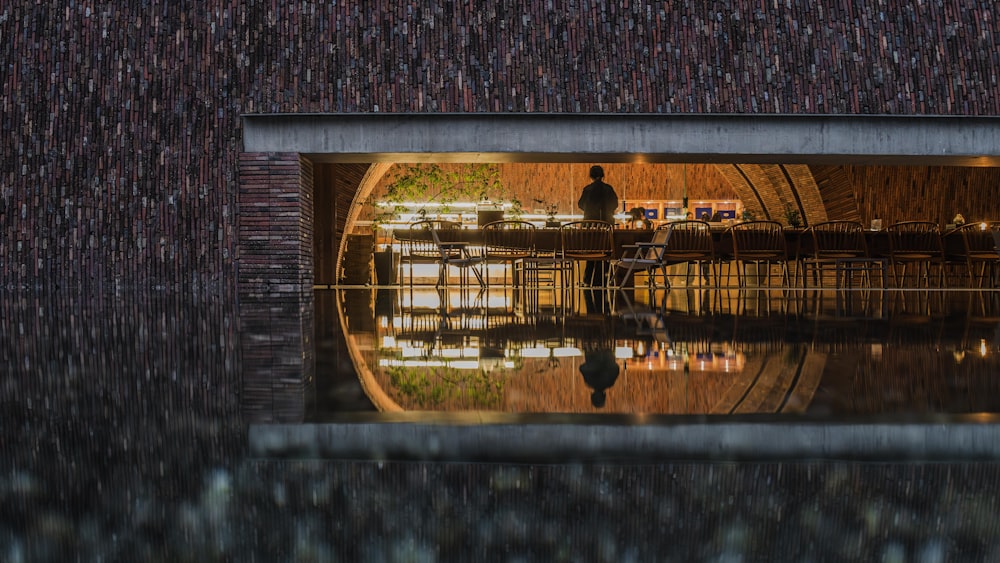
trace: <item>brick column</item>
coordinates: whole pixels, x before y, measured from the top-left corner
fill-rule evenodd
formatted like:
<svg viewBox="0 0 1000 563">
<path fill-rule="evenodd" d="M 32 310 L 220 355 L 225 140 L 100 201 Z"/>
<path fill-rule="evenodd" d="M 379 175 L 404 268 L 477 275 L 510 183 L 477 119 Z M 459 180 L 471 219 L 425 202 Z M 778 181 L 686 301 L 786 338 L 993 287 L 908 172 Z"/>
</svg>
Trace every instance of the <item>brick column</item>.
<svg viewBox="0 0 1000 563">
<path fill-rule="evenodd" d="M 237 272 L 243 381 L 241 401 L 244 418 L 253 421 L 301 421 L 305 415 L 307 399 L 314 385 L 315 365 L 313 339 L 314 329 L 312 164 L 295 153 L 241 153 L 239 163 Z"/>
</svg>

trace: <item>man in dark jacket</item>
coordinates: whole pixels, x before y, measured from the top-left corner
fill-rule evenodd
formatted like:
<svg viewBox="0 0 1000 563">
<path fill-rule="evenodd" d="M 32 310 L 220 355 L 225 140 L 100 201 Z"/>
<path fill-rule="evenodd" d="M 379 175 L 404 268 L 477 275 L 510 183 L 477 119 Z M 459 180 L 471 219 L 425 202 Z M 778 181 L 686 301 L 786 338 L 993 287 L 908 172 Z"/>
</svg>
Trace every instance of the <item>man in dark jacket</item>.
<svg viewBox="0 0 1000 563">
<path fill-rule="evenodd" d="M 614 214 L 618 206 L 618 197 L 613 187 L 603 182 L 604 171 L 601 166 L 595 165 L 591 167 L 589 175 L 593 182 L 584 188 L 577 205 L 583 212 L 583 219 L 588 220 L 600 220 L 614 224 Z M 604 263 L 599 261 L 588 261 L 585 270 L 584 277 L 585 283 L 592 284 L 594 280 L 604 280 Z"/>
<path fill-rule="evenodd" d="M 618 206 L 618 197 L 613 187 L 603 182 L 604 172 L 603 167 L 595 165 L 591 167 L 589 176 L 593 181 L 584 188 L 578 203 L 579 208 L 583 211 L 585 220 L 594 219 L 614 223 L 614 214 Z"/>
</svg>

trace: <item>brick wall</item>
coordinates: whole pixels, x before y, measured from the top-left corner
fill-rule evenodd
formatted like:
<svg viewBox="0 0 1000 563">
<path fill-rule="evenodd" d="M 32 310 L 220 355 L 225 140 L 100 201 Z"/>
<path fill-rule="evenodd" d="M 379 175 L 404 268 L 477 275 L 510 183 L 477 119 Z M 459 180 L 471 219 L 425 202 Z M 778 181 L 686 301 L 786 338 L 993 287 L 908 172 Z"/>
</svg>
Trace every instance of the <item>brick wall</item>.
<svg viewBox="0 0 1000 563">
<path fill-rule="evenodd" d="M 258 421 L 299 421 L 305 415 L 310 390 L 314 385 L 315 368 L 313 340 L 314 329 L 313 284 L 313 183 L 311 162 L 294 154 L 241 153 L 239 163 L 239 238 L 238 296 L 240 311 L 240 347 L 243 366 L 243 394 L 241 401 L 246 419 Z"/>
</svg>

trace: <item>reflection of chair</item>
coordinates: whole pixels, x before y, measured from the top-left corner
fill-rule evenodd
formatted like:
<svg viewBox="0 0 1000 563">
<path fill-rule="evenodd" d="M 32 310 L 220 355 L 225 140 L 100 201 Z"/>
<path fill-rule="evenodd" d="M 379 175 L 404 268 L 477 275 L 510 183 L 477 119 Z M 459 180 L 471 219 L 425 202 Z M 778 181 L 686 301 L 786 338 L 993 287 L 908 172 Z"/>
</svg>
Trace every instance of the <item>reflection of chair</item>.
<svg viewBox="0 0 1000 563">
<path fill-rule="evenodd" d="M 665 287 L 669 287 L 669 282 L 666 275 L 666 263 L 664 257 L 671 231 L 669 225 L 662 225 L 653 232 L 652 239 L 648 242 L 643 242 L 625 246 L 621 257 L 611 262 L 611 272 L 609 276 L 609 284 L 619 288 L 628 284 L 630 276 L 634 287 L 634 274 L 641 270 L 647 273 L 650 289 L 656 288 L 656 269 L 662 273 Z"/>
<path fill-rule="evenodd" d="M 835 276 L 835 287 L 840 288 L 843 276 L 844 285 L 850 286 L 851 277 L 854 272 L 861 272 L 867 284 L 871 285 L 870 275 L 872 269 L 877 267 L 883 278 L 883 288 L 885 273 L 885 260 L 872 257 L 869 253 L 862 224 L 854 221 L 828 221 L 813 225 L 807 230 L 812 239 L 812 252 L 802 260 L 803 273 L 802 278 L 803 286 L 807 285 L 810 269 L 812 270 L 813 283 L 821 287 L 824 274 L 824 268 L 833 267 Z"/>
<path fill-rule="evenodd" d="M 783 282 L 787 285 L 789 280 L 788 259 L 785 236 L 782 225 L 774 221 L 750 221 L 730 226 L 728 230 L 732 238 L 733 248 L 733 256 L 737 269 L 738 280 L 741 287 L 747 286 L 746 273 L 748 264 L 755 264 L 758 279 L 763 265 L 768 286 L 770 286 L 770 268 L 773 263 L 781 265 Z"/>
<path fill-rule="evenodd" d="M 435 264 L 439 266 L 438 285 L 444 283 L 447 270 L 441 262 L 441 253 L 431 234 L 434 230 L 456 229 L 460 228 L 460 224 L 452 221 L 436 220 L 423 220 L 412 223 L 408 228 L 396 232 L 396 237 L 400 242 L 402 255 L 400 262 L 401 267 L 406 264 L 409 277 L 409 286 L 414 286 L 414 275 L 413 266 L 417 264 Z"/>
<path fill-rule="evenodd" d="M 535 255 L 535 225 L 527 221 L 513 220 L 503 220 L 489 223 L 483 226 L 482 230 L 484 242 L 484 259 L 486 263 L 510 264 L 512 281 L 515 286 L 519 285 L 522 279 L 524 260 Z M 506 285 L 506 267 L 504 273 L 504 282 Z M 486 280 L 488 285 L 489 277 L 487 272 Z"/>
<path fill-rule="evenodd" d="M 612 258 L 614 253 L 613 230 L 613 224 L 598 220 L 581 220 L 564 224 L 560 229 L 561 248 L 562 258 L 573 261 L 586 261 L 594 263 L 594 267 L 590 272 L 590 279 L 586 280 L 588 284 L 593 285 L 596 277 L 600 274 L 602 284 L 606 282 L 604 278 L 603 265 Z"/>
<path fill-rule="evenodd" d="M 939 269 L 939 286 L 944 284 L 944 268 L 945 258 L 938 224 L 930 221 L 905 221 L 889 225 L 886 230 L 888 234 L 892 275 L 896 286 L 901 287 L 900 278 L 905 280 L 907 268 L 911 264 L 917 266 L 916 280 L 918 288 L 921 284 L 929 286 L 931 268 L 936 265 Z M 900 272 L 898 266 L 903 266 Z"/>
<path fill-rule="evenodd" d="M 522 267 L 525 304 L 526 309 L 537 312 L 542 310 L 544 301 L 542 290 L 546 290 L 545 294 L 551 296 L 547 304 L 555 312 L 564 312 L 573 304 L 571 283 L 572 279 L 573 261 L 563 257 L 560 237 L 555 235 L 554 239 L 543 244 L 540 240 L 535 246 L 535 254 L 522 260 Z"/>
<path fill-rule="evenodd" d="M 997 244 L 994 239 L 995 225 L 984 225 L 979 223 L 965 224 L 957 229 L 962 241 L 962 253 L 958 258 L 964 262 L 967 270 L 970 286 L 982 287 L 986 276 L 987 269 L 989 269 L 991 281 L 995 276 L 996 267 L 1000 261 Z M 975 273 L 977 264 L 979 272 Z M 975 282 L 978 277 L 978 284 Z"/>
<path fill-rule="evenodd" d="M 685 264 L 685 280 L 689 277 L 690 264 L 697 266 L 696 277 L 707 280 L 712 268 L 716 268 L 715 245 L 712 238 L 711 227 L 707 222 L 695 220 L 687 220 L 669 223 L 670 235 L 664 255 L 664 260 L 667 265 Z M 715 284 L 719 285 L 718 274 L 716 270 L 715 275 Z"/>
</svg>

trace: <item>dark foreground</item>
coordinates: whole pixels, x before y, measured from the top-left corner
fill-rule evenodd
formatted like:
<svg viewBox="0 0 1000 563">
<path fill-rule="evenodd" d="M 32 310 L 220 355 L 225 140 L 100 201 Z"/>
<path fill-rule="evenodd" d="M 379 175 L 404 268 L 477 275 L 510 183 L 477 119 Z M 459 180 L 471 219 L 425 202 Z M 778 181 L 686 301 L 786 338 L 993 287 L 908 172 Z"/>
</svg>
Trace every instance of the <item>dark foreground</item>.
<svg viewBox="0 0 1000 563">
<path fill-rule="evenodd" d="M 252 457 L 248 444 L 249 421 L 241 396 L 241 366 L 235 304 L 212 296 L 146 295 L 109 298 L 21 295 L 0 299 L 2 438 L 0 450 L 0 559 L 7 561 L 359 561 L 463 561 L 473 559 L 508 561 L 649 561 L 858 560 L 913 561 L 994 560 L 1000 556 L 1000 528 L 996 516 L 1000 494 L 1000 464 L 991 462 L 732 462 L 719 459 L 694 462 L 565 463 L 547 464 L 293 460 Z"/>
</svg>

